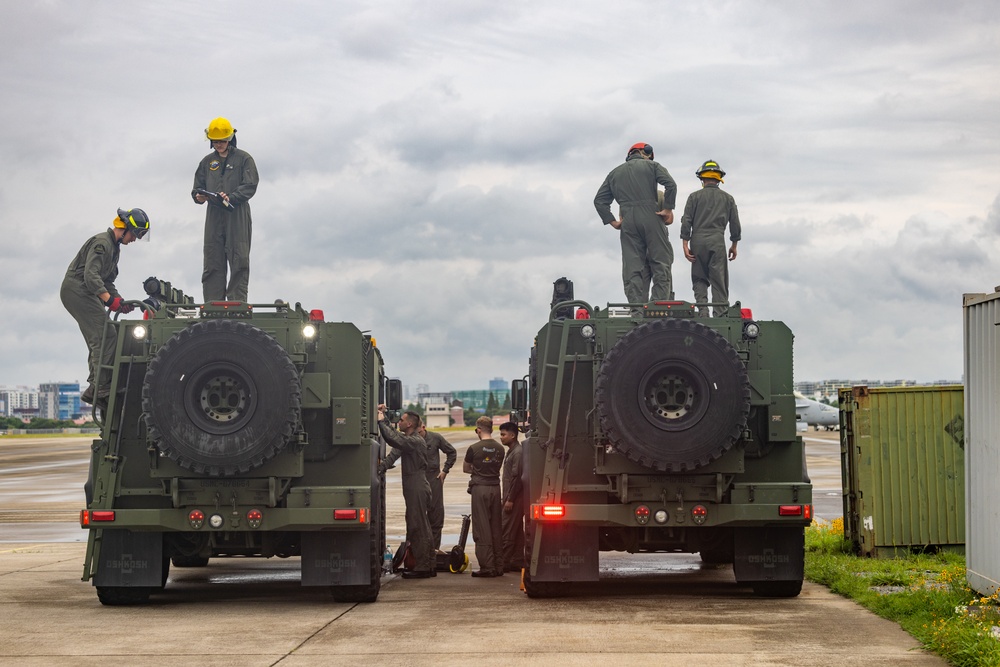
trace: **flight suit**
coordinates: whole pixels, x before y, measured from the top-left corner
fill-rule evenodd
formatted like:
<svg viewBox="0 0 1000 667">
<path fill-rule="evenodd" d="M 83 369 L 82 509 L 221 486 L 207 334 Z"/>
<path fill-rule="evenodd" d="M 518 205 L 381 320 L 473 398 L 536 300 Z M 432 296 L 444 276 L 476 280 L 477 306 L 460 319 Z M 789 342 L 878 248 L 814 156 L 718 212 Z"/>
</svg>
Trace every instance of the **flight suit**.
<svg viewBox="0 0 1000 667">
<path fill-rule="evenodd" d="M 712 288 L 712 302 L 729 303 L 728 249 L 725 240 L 725 231 L 728 223 L 731 242 L 741 241 L 741 228 L 736 203 L 732 196 L 719 188 L 718 182 L 706 180 L 703 187 L 689 195 L 685 206 L 680 233 L 682 240 L 688 240 L 690 249 L 695 258 L 691 270 L 693 289 L 696 303 L 708 303 L 708 287 Z M 717 317 L 724 309 L 716 307 L 713 312 Z M 699 314 L 707 315 L 707 308 L 701 308 Z"/>
<path fill-rule="evenodd" d="M 204 244 L 204 259 L 202 280 L 204 302 L 226 300 L 247 301 L 250 266 L 249 260 L 252 230 L 251 212 L 248 201 L 255 193 L 258 186 L 259 177 L 254 160 L 247 152 L 236 148 L 231 144 L 226 158 L 222 158 L 214 151 L 201 160 L 195 174 L 193 188 L 226 193 L 234 209 L 228 209 L 210 198 L 207 204 Z M 230 274 L 227 286 L 227 262 Z"/>
<path fill-rule="evenodd" d="M 502 532 L 500 473 L 504 458 L 503 445 L 492 439 L 485 439 L 470 445 L 466 453 L 465 461 L 473 466 L 470 481 L 472 526 L 476 557 L 481 571 L 502 574 L 504 570 L 502 547 L 503 543 Z"/>
<path fill-rule="evenodd" d="M 97 364 L 108 365 L 112 363 L 117 337 L 117 330 L 109 318 L 105 307 L 98 295 L 108 291 L 111 298 L 120 296 L 113 282 L 117 278 L 120 247 L 111 228 L 89 239 L 81 248 L 68 267 L 60 288 L 60 298 L 65 308 L 77 322 L 88 348 L 89 383 L 102 387 L 109 386 L 111 379 L 110 370 L 103 371 L 95 383 Z M 105 344 L 101 349 L 102 336 Z"/>
<path fill-rule="evenodd" d="M 524 517 L 525 511 L 523 499 L 522 470 L 521 458 L 523 449 L 520 442 L 514 442 L 508 450 L 503 462 L 501 505 L 512 502 L 513 508 L 511 512 L 502 512 L 503 561 L 506 570 L 520 570 L 524 565 L 525 538 L 524 533 Z"/>
<path fill-rule="evenodd" d="M 444 517 L 443 490 L 443 480 L 438 479 L 441 469 L 439 452 L 445 453 L 446 459 L 443 471 L 447 474 L 455 464 L 457 457 L 457 453 L 455 449 L 440 433 L 427 431 L 426 443 L 427 455 L 427 466 L 426 475 L 431 494 L 427 512 L 432 534 L 432 542 L 436 551 L 440 549 Z M 385 458 L 385 467 L 391 467 L 400 457 L 400 450 L 392 449 Z"/>
<path fill-rule="evenodd" d="M 635 153 L 609 173 L 594 199 L 594 204 L 604 224 L 609 224 L 616 219 L 609 208 L 613 200 L 620 205 L 622 225 L 620 231 L 622 254 L 622 277 L 626 299 L 631 303 L 645 303 L 651 300 L 669 300 L 673 295 L 671 267 L 673 255 L 666 226 L 656 212 L 660 207 L 657 200 L 657 183 L 664 186 L 663 208 L 671 210 L 675 207 L 677 186 L 665 168 L 657 162 L 643 158 L 641 154 Z M 651 294 L 648 289 L 651 280 Z"/>
<path fill-rule="evenodd" d="M 380 421 L 379 425 L 380 433 L 389 445 L 400 451 L 402 460 L 401 482 L 405 505 L 406 534 L 415 561 L 413 571 L 435 571 L 435 560 L 427 509 L 430 498 L 430 490 L 426 474 L 427 462 L 426 445 L 424 439 L 416 434 L 408 436 Z"/>
</svg>

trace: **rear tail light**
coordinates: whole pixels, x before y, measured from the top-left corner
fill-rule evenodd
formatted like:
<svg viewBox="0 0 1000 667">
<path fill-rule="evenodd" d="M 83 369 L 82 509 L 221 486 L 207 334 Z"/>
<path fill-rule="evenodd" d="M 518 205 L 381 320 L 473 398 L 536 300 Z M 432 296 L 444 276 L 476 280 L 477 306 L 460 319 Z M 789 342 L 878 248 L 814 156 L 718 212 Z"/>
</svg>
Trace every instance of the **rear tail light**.
<svg viewBox="0 0 1000 667">
<path fill-rule="evenodd" d="M 803 506 L 799 505 L 781 505 L 778 510 L 779 516 L 803 516 Z"/>
<path fill-rule="evenodd" d="M 640 525 L 644 525 L 648 523 L 650 518 L 651 512 L 649 507 L 644 505 L 640 505 L 635 508 L 634 513 L 636 520 Z"/>
<path fill-rule="evenodd" d="M 90 520 L 93 522 L 113 522 L 115 519 L 115 511 L 90 511 Z"/>
<path fill-rule="evenodd" d="M 256 509 L 251 509 L 247 514 L 247 518 L 248 524 L 250 528 L 260 528 L 262 521 L 262 513 Z"/>
<path fill-rule="evenodd" d="M 358 511 L 355 509 L 335 509 L 333 516 L 334 520 L 356 520 L 358 517 Z"/>
<path fill-rule="evenodd" d="M 192 528 L 196 529 L 200 529 L 204 524 L 205 515 L 201 510 L 196 509 L 189 511 L 188 520 Z"/>
<path fill-rule="evenodd" d="M 79 520 L 81 527 L 85 527 L 89 526 L 90 522 L 89 512 L 86 510 L 81 510 L 80 513 Z"/>
<path fill-rule="evenodd" d="M 701 525 L 705 523 L 707 519 L 707 508 L 702 505 L 697 505 L 692 508 L 691 513 L 693 522 L 697 525 Z"/>
<path fill-rule="evenodd" d="M 536 520 L 557 519 L 563 518 L 565 515 L 565 505 L 556 505 L 532 505 L 532 518 Z"/>
</svg>

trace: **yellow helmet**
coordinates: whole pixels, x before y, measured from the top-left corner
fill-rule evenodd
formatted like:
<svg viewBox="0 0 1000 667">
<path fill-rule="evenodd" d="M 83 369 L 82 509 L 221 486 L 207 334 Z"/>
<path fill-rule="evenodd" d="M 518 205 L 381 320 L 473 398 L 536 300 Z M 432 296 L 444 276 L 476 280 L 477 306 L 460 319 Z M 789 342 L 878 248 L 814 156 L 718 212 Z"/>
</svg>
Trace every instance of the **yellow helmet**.
<svg viewBox="0 0 1000 667">
<path fill-rule="evenodd" d="M 208 127 L 205 131 L 207 138 L 211 141 L 228 141 L 232 139 L 235 131 L 232 125 L 228 119 L 221 117 L 213 119 L 210 123 Z"/>
</svg>

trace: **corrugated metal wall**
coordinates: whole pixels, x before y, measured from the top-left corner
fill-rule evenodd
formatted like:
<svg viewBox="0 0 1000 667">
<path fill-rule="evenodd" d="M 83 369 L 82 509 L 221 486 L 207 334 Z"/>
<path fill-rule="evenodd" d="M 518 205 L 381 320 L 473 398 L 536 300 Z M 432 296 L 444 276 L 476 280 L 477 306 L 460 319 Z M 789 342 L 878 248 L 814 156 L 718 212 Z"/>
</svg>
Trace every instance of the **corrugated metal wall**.
<svg viewBox="0 0 1000 667">
<path fill-rule="evenodd" d="M 841 392 L 842 426 L 842 455 L 845 483 L 845 529 L 862 554 L 873 556 L 889 556 L 929 547 L 961 550 L 965 541 L 964 455 L 962 450 L 963 387 L 951 386 L 884 388 L 855 387 Z"/>
<path fill-rule="evenodd" d="M 965 402 L 966 497 L 967 577 L 971 587 L 985 595 L 994 593 L 1000 585 L 1000 436 L 1000 330 L 1000 293 L 986 294 L 965 294 L 963 301 L 965 360 L 964 364 Z"/>
</svg>

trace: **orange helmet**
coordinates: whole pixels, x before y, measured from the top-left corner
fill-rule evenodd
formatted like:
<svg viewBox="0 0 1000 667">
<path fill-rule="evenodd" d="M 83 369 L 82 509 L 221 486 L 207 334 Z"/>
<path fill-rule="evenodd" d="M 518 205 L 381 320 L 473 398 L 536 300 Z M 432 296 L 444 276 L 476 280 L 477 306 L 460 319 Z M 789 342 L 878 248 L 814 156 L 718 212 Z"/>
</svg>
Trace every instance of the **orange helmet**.
<svg viewBox="0 0 1000 667">
<path fill-rule="evenodd" d="M 631 146 L 627 154 L 627 157 L 631 156 L 633 153 L 641 151 L 644 157 L 647 157 L 653 160 L 654 154 L 652 146 L 642 141 Z"/>
</svg>

